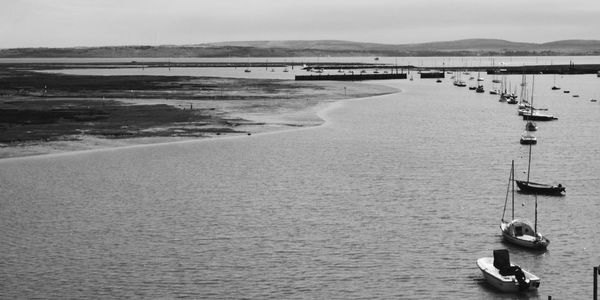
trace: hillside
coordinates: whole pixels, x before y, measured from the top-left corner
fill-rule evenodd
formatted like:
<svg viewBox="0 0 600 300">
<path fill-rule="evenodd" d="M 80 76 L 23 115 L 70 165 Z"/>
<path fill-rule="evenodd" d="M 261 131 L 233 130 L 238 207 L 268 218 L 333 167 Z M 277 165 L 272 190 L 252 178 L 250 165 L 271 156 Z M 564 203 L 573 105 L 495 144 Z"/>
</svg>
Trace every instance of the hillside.
<svg viewBox="0 0 600 300">
<path fill-rule="evenodd" d="M 0 57 L 7 58 L 38 57 L 248 57 L 298 57 L 331 56 L 432 56 L 517 55 L 600 55 L 600 40 L 565 40 L 539 44 L 533 43 L 522 43 L 496 39 L 467 39 L 463 40 L 410 44 L 389 44 L 367 43 L 333 40 L 321 40 L 307 41 L 301 40 L 279 41 L 245 41 L 225 42 L 175 46 L 114 46 L 92 47 L 52 48 L 26 48 L 0 49 Z"/>
</svg>

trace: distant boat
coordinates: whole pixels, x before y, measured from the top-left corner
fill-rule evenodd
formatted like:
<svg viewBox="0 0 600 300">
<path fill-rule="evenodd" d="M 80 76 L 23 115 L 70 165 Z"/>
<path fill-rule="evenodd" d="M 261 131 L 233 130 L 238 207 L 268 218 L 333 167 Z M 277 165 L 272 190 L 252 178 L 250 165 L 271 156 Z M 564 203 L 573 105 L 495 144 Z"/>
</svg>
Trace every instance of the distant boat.
<svg viewBox="0 0 600 300">
<path fill-rule="evenodd" d="M 553 115 L 546 114 L 537 112 L 534 112 L 533 109 L 529 109 L 527 111 L 531 113 L 527 114 L 527 113 L 522 114 L 523 120 L 540 121 L 547 121 L 558 120 L 558 118 Z"/>
<path fill-rule="evenodd" d="M 532 273 L 515 265 L 510 262 L 509 253 L 507 249 L 493 250 L 493 257 L 482 257 L 477 260 L 477 267 L 481 270 L 485 280 L 487 283 L 500 291 L 508 293 L 515 293 L 538 289 L 540 285 L 540 278 Z"/>
<path fill-rule="evenodd" d="M 525 129 L 528 131 L 537 131 L 537 125 L 532 121 L 528 121 L 526 124 Z"/>
<path fill-rule="evenodd" d="M 537 141 L 536 137 L 532 135 L 527 132 L 522 135 L 520 139 L 520 144 L 526 145 L 530 145 L 537 144 Z"/>
<path fill-rule="evenodd" d="M 485 91 L 483 85 L 478 85 L 476 89 L 474 90 L 478 93 L 484 93 Z"/>
<path fill-rule="evenodd" d="M 437 83 L 441 83 L 443 81 L 441 79 L 437 79 L 436 81 Z"/>
<path fill-rule="evenodd" d="M 534 95 L 534 89 L 535 77 L 531 77 L 533 78 L 531 94 L 531 100 L 529 104 L 531 106 L 527 109 L 519 109 L 519 114 L 523 116 L 523 120 L 534 121 L 546 121 L 557 120 L 558 118 L 553 115 L 546 114 L 534 111 L 537 109 L 535 109 L 533 105 Z M 529 112 L 527 113 L 522 113 L 524 112 Z M 542 109 L 538 109 L 536 110 L 541 110 Z"/>
<path fill-rule="evenodd" d="M 502 215 L 500 227 L 504 240 L 508 242 L 522 247 L 539 250 L 546 250 L 550 242 L 550 241 L 537 231 L 537 195 L 535 199 L 535 217 L 533 226 L 528 221 L 521 219 L 515 219 L 514 213 L 515 211 L 514 198 L 515 194 L 514 187 L 514 161 L 512 161 L 511 168 L 505 201 L 503 215 Z M 511 221 L 505 220 L 505 217 L 509 194 L 512 191 L 512 198 Z"/>
<path fill-rule="evenodd" d="M 491 94 L 496 95 L 500 93 L 500 91 L 498 89 L 494 88 L 493 88 L 489 90 L 489 94 Z"/>
<path fill-rule="evenodd" d="M 554 76 L 554 83 L 552 88 L 550 89 L 555 90 L 560 90 L 561 88 L 557 86 L 556 85 L 556 73 Z"/>
<path fill-rule="evenodd" d="M 247 67 L 244 71 L 244 72 L 249 73 L 251 72 L 250 65 L 250 61 L 248 58 L 248 63 Z"/>
</svg>

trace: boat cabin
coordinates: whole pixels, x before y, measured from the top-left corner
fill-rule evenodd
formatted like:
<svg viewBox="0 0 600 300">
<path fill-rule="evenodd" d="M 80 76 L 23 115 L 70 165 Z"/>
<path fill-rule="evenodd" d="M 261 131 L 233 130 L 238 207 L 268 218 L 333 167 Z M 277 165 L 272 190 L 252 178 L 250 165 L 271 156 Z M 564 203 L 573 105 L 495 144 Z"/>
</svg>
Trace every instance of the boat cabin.
<svg viewBox="0 0 600 300">
<path fill-rule="evenodd" d="M 525 236 L 535 236 L 535 232 L 532 225 L 528 220 L 520 219 L 516 219 L 514 220 L 508 224 L 508 228 L 507 229 L 509 234 L 516 237 Z"/>
</svg>

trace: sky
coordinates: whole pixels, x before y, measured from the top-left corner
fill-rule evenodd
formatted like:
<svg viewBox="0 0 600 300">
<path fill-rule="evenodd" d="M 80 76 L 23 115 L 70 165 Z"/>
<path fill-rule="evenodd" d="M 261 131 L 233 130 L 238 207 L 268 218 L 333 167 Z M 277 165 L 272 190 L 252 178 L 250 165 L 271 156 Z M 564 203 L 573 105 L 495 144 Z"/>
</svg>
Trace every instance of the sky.
<svg viewBox="0 0 600 300">
<path fill-rule="evenodd" d="M 209 0 L 0 0 L 0 48 L 105 46 L 128 45 L 185 45 L 229 41 L 274 40 L 341 40 L 393 44 L 403 44 L 476 38 L 490 38 L 521 42 L 539 43 L 569 39 L 589 39 L 600 40 L 600 1 L 596 0 Z"/>
</svg>

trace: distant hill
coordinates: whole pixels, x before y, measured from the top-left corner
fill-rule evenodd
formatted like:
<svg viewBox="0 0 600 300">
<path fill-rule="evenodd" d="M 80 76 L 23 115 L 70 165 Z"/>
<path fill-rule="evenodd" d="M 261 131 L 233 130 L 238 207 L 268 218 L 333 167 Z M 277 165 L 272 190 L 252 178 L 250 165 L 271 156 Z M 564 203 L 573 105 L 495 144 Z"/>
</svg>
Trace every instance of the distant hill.
<svg viewBox="0 0 600 300">
<path fill-rule="evenodd" d="M 388 44 L 368 43 L 334 40 L 300 40 L 278 41 L 242 41 L 209 43 L 193 45 L 133 46 L 77 47 L 67 48 L 24 48 L 0 49 L 0 57 L 7 58 L 38 57 L 210 57 L 267 57 L 332 56 L 471 56 L 480 55 L 484 56 L 501 55 L 513 56 L 540 55 L 600 55 L 600 40 L 565 40 L 546 43 L 522 43 L 496 39 L 466 39 L 462 40 L 409 44 Z"/>
</svg>

